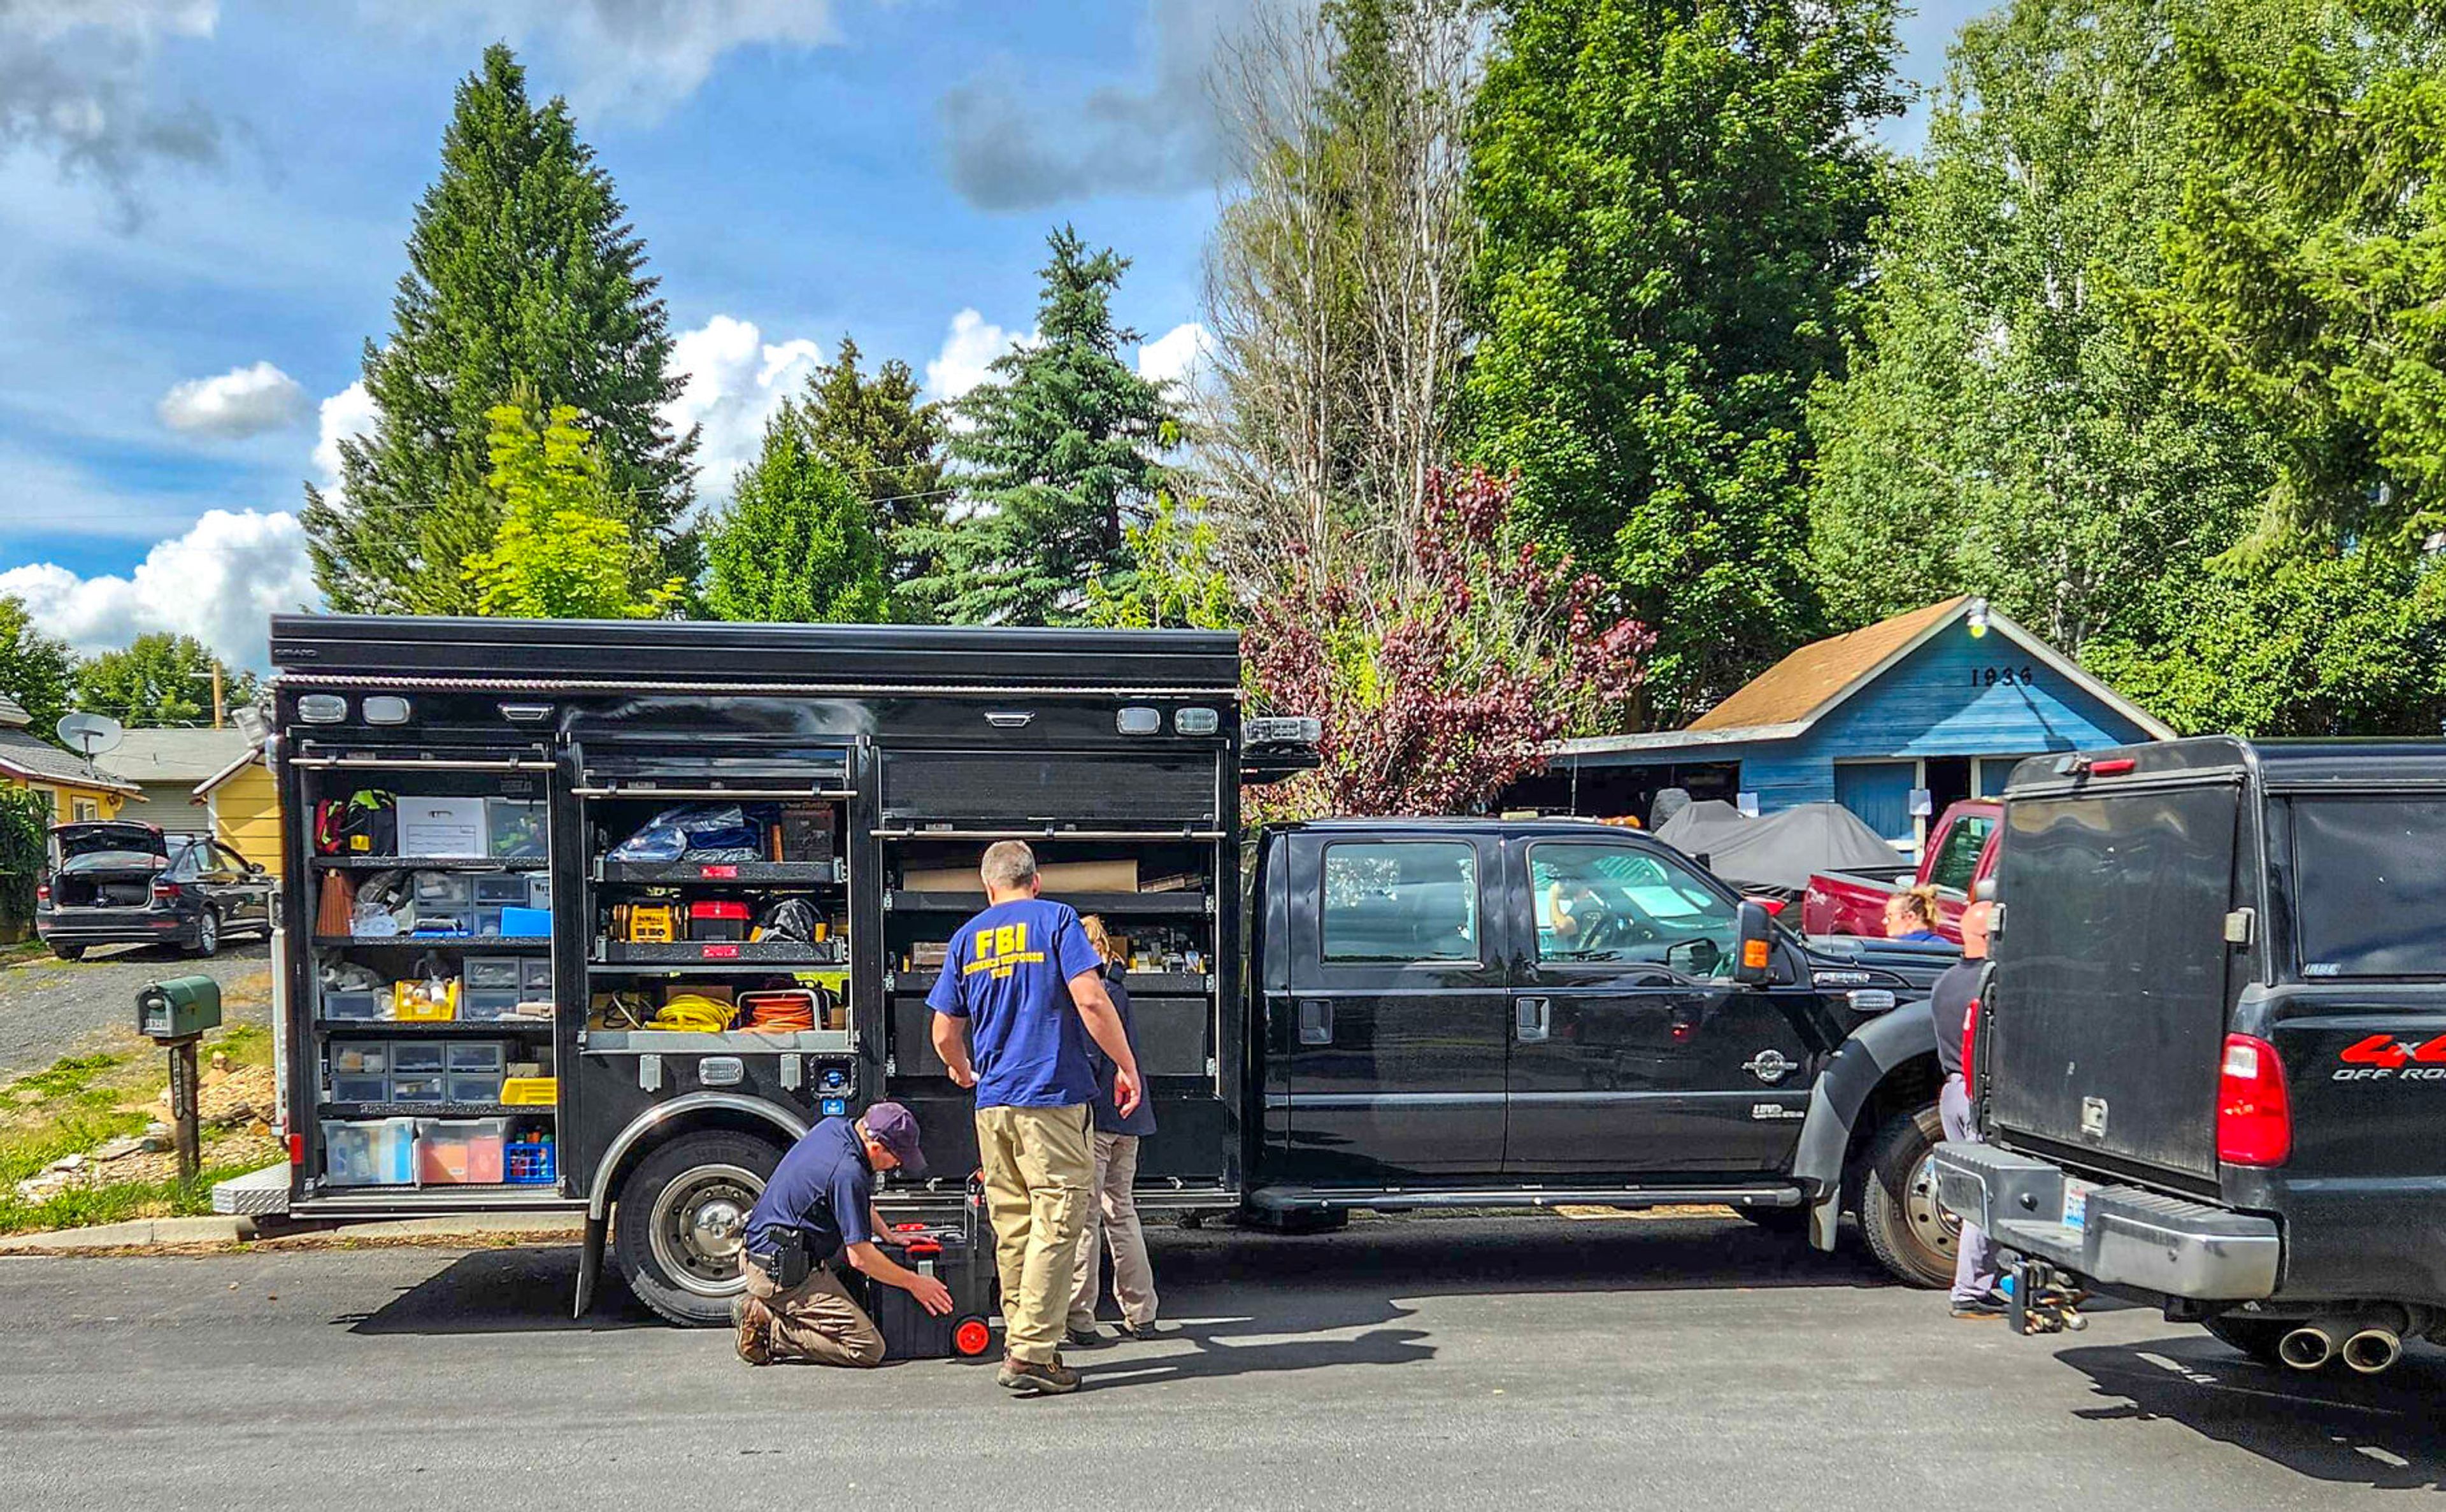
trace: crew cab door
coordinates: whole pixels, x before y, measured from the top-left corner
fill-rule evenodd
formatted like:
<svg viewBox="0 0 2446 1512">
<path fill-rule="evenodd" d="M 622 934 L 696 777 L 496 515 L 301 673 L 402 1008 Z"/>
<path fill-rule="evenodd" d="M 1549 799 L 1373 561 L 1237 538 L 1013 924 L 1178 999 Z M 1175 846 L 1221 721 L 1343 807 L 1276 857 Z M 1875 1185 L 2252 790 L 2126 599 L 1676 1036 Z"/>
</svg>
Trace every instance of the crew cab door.
<svg viewBox="0 0 2446 1512">
<path fill-rule="evenodd" d="M 1269 992 L 1270 1056 L 1282 1064 L 1288 1104 L 1284 1144 L 1269 1151 L 1269 1178 L 1320 1185 L 1397 1186 L 1419 1177 L 1485 1176 L 1499 1172 L 1503 1157 L 1507 1007 L 1504 967 L 1486 901 L 1502 861 L 1493 839 L 1463 835 L 1372 835 L 1326 831 L 1290 834 L 1289 991 L 1280 1000 Z"/>
<path fill-rule="evenodd" d="M 1739 899 L 1668 851 L 1634 842 L 1572 838 L 1518 838 L 1507 843 L 1508 898 L 1526 948 L 1509 1018 L 1506 1173 L 1735 1173 L 1785 1168 L 1797 1142 L 1816 1058 L 1799 1024 L 1811 989 L 1797 984 L 1752 988 L 1734 982 Z M 1778 973 L 1788 980 L 1799 975 L 1785 961 Z"/>
</svg>

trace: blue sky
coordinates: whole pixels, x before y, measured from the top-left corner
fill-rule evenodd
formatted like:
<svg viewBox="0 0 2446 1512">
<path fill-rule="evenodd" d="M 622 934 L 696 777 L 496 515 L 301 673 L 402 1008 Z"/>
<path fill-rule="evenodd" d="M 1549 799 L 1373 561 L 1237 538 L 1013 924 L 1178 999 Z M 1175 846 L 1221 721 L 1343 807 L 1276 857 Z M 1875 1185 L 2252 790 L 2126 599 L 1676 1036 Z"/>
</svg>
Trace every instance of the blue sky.
<svg viewBox="0 0 2446 1512">
<path fill-rule="evenodd" d="M 1195 350 L 1201 247 L 1214 213 L 1214 151 L 1198 78 L 1216 43 L 1252 0 L 14 0 L 0 17 L 0 590 L 23 594 L 47 627 L 89 650 L 159 627 L 198 633 L 238 661 L 260 663 L 262 615 L 311 597 L 292 513 L 352 416 L 361 343 L 384 331 L 415 198 L 431 177 L 454 83 L 495 38 L 517 45 L 536 94 L 566 93 L 645 235 L 691 383 L 677 418 L 706 426 L 705 492 L 718 494 L 772 404 L 845 331 L 874 359 L 902 357 L 950 393 L 1030 321 L 1044 231 L 1061 220 L 1133 257 L 1119 313 L 1156 345 L 1140 364 L 1169 375 Z M 1908 74 L 1926 78 L 1970 3 L 1947 0 L 1904 22 Z"/>
</svg>

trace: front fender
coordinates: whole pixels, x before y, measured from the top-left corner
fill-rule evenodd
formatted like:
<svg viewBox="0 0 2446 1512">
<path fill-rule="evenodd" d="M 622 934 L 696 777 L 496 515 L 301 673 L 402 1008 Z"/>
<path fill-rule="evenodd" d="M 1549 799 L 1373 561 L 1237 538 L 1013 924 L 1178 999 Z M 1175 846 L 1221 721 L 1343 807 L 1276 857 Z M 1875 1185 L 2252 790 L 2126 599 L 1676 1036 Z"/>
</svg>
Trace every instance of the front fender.
<svg viewBox="0 0 2446 1512">
<path fill-rule="evenodd" d="M 1811 1201 L 1810 1241 L 1816 1248 L 1830 1251 L 1835 1246 L 1846 1159 L 1859 1115 L 1880 1084 L 1898 1068 L 1915 1058 L 1934 1054 L 1934 1024 L 1928 999 L 1907 1002 L 1861 1026 L 1834 1053 L 1813 1088 L 1792 1170 Z"/>
</svg>

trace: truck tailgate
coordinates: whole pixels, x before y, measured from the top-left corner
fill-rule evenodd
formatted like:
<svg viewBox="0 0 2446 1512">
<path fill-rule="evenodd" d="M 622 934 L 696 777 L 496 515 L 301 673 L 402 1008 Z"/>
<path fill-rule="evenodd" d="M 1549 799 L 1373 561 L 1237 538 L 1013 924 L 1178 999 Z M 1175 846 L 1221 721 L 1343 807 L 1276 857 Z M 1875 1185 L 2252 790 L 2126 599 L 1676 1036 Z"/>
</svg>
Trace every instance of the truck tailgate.
<svg viewBox="0 0 2446 1512">
<path fill-rule="evenodd" d="M 1989 1120 L 2006 1143 L 2089 1156 L 2100 1168 L 2168 1178 L 2177 1187 L 2214 1191 L 2217 1071 L 2230 999 L 2233 952 L 2200 948 L 2201 941 L 2221 941 L 2230 908 L 2241 791 L 2238 784 L 2018 798 L 2010 804 L 1998 888 L 2006 925 L 1995 943 L 2001 986 L 1982 1021 Z"/>
</svg>

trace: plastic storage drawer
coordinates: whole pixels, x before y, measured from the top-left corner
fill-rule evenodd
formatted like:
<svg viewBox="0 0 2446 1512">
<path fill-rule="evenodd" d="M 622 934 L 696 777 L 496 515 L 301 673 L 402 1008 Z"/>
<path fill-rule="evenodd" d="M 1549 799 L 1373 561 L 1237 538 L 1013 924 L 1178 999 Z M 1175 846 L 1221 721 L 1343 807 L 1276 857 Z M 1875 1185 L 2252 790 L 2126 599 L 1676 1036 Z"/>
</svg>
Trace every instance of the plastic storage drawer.
<svg viewBox="0 0 2446 1512">
<path fill-rule="evenodd" d="M 497 1041 L 477 1041 L 452 1044 L 447 1047 L 446 1069 L 452 1072 L 472 1071 L 500 1073 L 505 1065 L 504 1046 Z"/>
<path fill-rule="evenodd" d="M 334 1073 L 330 1080 L 330 1100 L 339 1103 L 383 1103 L 389 1101 L 389 1077 L 381 1073 Z"/>
<path fill-rule="evenodd" d="M 550 998 L 554 988 L 554 976 L 550 957 L 530 957 L 522 960 L 519 985 L 529 998 Z"/>
<path fill-rule="evenodd" d="M 446 1047 L 439 1042 L 394 1042 L 390 1047 L 390 1068 L 394 1073 L 406 1072 L 416 1073 L 440 1072 L 446 1068 Z"/>
<path fill-rule="evenodd" d="M 321 995 L 321 1017 L 327 1021 L 381 1021 L 390 1017 L 390 991 L 386 990 L 328 991 Z"/>
<path fill-rule="evenodd" d="M 357 1041 L 332 1040 L 329 1047 L 329 1068 L 334 1075 L 345 1074 L 386 1075 L 390 1068 L 390 1044 L 386 1041 Z"/>
<path fill-rule="evenodd" d="M 528 906 L 531 894 L 528 879 L 523 873 L 498 876 L 480 875 L 473 878 L 473 902 L 479 905 L 494 905 Z"/>
<path fill-rule="evenodd" d="M 462 977 L 464 987 L 469 990 L 495 988 L 517 988 L 521 985 L 521 961 L 515 957 L 489 957 L 468 956 L 463 962 Z"/>
<path fill-rule="evenodd" d="M 471 989 L 462 994 L 461 1008 L 461 1020 L 496 1021 L 512 1015 L 526 997 L 517 986 Z"/>
<path fill-rule="evenodd" d="M 503 1077 L 499 1071 L 487 1072 L 452 1072 L 447 1076 L 448 1101 L 454 1104 L 499 1104 Z"/>
<path fill-rule="evenodd" d="M 325 1180 L 331 1185 L 405 1185 L 414 1182 L 415 1121 L 402 1118 L 354 1123 L 328 1123 L 322 1126 L 325 1158 Z"/>
<path fill-rule="evenodd" d="M 431 1103 L 440 1104 L 447 1101 L 447 1084 L 444 1074 L 439 1072 L 408 1073 L 395 1072 L 391 1078 L 389 1102 L 403 1104 Z"/>
</svg>

